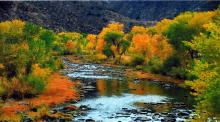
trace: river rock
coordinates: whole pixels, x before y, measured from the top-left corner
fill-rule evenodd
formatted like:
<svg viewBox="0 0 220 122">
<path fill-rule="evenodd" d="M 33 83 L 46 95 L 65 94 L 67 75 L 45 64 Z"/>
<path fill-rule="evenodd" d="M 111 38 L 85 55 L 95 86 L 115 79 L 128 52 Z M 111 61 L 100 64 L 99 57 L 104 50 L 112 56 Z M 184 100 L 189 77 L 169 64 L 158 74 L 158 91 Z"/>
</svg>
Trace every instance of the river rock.
<svg viewBox="0 0 220 122">
<path fill-rule="evenodd" d="M 91 119 L 86 119 L 85 122 L 95 122 L 95 120 Z"/>
<path fill-rule="evenodd" d="M 145 117 L 137 117 L 134 121 L 136 122 L 140 122 L 151 121 L 151 118 Z"/>
<path fill-rule="evenodd" d="M 91 110 L 91 108 L 89 108 L 89 107 L 85 105 L 81 105 L 79 108 L 80 110 L 85 111 Z"/>
<path fill-rule="evenodd" d="M 67 105 L 69 106 L 65 106 L 64 109 L 65 110 L 73 111 L 77 109 L 77 107 L 73 105 Z"/>
<path fill-rule="evenodd" d="M 181 116 L 185 116 L 183 117 L 188 116 L 189 116 L 189 113 L 185 112 L 181 112 L 176 115 Z"/>
<path fill-rule="evenodd" d="M 96 88 L 93 86 L 83 86 L 83 89 L 88 90 L 94 90 Z"/>
<path fill-rule="evenodd" d="M 165 117 L 163 120 L 164 122 L 176 122 L 176 119 L 172 117 Z M 162 120 L 161 120 L 161 121 L 162 121 Z"/>
</svg>

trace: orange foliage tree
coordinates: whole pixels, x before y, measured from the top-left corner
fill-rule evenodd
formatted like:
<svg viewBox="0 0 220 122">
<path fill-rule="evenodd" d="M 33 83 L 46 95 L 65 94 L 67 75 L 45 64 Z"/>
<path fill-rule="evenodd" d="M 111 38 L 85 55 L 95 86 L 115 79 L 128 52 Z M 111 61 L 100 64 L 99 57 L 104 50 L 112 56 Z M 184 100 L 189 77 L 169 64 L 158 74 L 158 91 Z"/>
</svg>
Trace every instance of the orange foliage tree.
<svg viewBox="0 0 220 122">
<path fill-rule="evenodd" d="M 134 35 L 132 39 L 132 47 L 129 49 L 133 52 L 140 53 L 138 54 L 146 55 L 146 60 L 148 61 L 154 57 L 157 57 L 161 59 L 161 60 L 165 60 L 168 56 L 170 56 L 172 52 L 172 48 L 170 44 L 167 42 L 166 38 L 160 35 L 152 35 L 154 36 L 147 34 L 136 34 L 138 35 Z"/>
<path fill-rule="evenodd" d="M 148 29 L 142 26 L 133 26 L 131 30 L 131 33 L 134 34 L 144 34 L 148 32 Z"/>
</svg>

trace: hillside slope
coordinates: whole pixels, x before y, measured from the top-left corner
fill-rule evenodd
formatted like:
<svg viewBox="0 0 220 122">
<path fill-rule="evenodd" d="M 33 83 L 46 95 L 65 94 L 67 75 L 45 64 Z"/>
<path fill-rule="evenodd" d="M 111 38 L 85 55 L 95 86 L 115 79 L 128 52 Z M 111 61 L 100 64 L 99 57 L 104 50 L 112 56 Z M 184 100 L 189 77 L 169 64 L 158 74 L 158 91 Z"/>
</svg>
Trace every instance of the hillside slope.
<svg viewBox="0 0 220 122">
<path fill-rule="evenodd" d="M 220 2 L 218 1 L 214 1 L 210 2 L 204 1 L 191 2 L 187 1 L 178 2 L 174 1 L 169 2 L 165 1 L 160 2 L 154 1 L 91 1 L 82 1 L 84 2 L 76 1 L 62 1 L 56 2 L 52 1 L 46 2 L 5 2 L 1 1 L 0 4 L 0 21 L 3 21 L 11 19 L 17 18 L 29 21 L 34 23 L 39 24 L 57 31 L 73 31 L 89 33 L 95 33 L 99 32 L 101 28 L 111 21 L 116 21 L 120 22 L 125 23 L 127 29 L 132 25 L 150 25 L 163 18 L 172 18 L 181 12 L 186 11 L 199 11 L 210 10 L 215 9 Z"/>
</svg>

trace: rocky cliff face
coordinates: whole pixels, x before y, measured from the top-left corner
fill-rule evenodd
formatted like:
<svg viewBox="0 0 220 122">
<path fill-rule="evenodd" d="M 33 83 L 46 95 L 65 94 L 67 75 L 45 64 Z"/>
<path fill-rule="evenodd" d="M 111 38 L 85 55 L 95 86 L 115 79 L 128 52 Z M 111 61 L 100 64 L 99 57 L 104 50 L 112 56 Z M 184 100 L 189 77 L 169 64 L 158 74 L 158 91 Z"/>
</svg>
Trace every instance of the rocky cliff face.
<svg viewBox="0 0 220 122">
<path fill-rule="evenodd" d="M 126 25 L 126 29 L 133 25 L 152 25 L 157 21 L 163 18 L 172 18 L 181 12 L 186 11 L 204 11 L 209 10 L 216 9 L 220 1 L 199 1 L 195 2 L 185 1 L 180 2 L 174 1 L 169 2 L 165 1 L 102 1 L 55 1 L 50 1 L 48 2 L 0 2 L 0 21 L 8 20 L 17 18 L 18 19 L 26 20 L 34 23 L 39 24 L 57 31 L 73 31 L 89 33 L 96 33 L 100 31 L 102 27 L 112 21 L 116 21 L 124 23 Z"/>
</svg>

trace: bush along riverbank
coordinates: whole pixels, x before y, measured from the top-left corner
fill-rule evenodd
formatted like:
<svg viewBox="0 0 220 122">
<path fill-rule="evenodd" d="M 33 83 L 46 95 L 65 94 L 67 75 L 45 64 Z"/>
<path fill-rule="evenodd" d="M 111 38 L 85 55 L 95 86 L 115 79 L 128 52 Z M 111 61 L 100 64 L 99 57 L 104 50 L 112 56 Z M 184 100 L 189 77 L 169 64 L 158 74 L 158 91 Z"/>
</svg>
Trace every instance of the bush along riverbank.
<svg viewBox="0 0 220 122">
<path fill-rule="evenodd" d="M 52 31 L 30 23 L 19 20 L 14 20 L 10 21 L 0 22 L 0 90 L 0 121 L 19 121 L 23 119 L 23 113 L 28 114 L 30 113 L 33 117 L 34 121 L 40 119 L 44 120 L 48 117 L 54 116 L 58 118 L 61 116 L 58 114 L 52 115 L 48 112 L 50 107 L 64 102 L 70 100 L 75 99 L 79 99 L 76 90 L 72 89 L 77 85 L 60 75 L 56 73 L 59 69 L 63 67 L 62 63 L 59 57 L 58 57 L 54 48 L 54 44 L 56 39 L 56 34 Z M 44 105 L 44 107 L 40 106 Z"/>
<path fill-rule="evenodd" d="M 198 116 L 193 120 L 198 121 L 203 121 L 219 119 L 220 108 L 219 107 L 220 102 L 218 98 L 220 98 L 220 66 L 220 47 L 219 43 L 220 31 L 220 8 L 216 10 L 204 12 L 186 12 L 179 15 L 172 19 L 164 19 L 156 23 L 156 25 L 151 27 L 133 26 L 130 31 L 125 32 L 123 24 L 119 23 L 110 23 L 97 34 L 88 34 L 73 32 L 61 32 L 57 33 L 39 26 L 19 20 L 8 21 L 0 23 L 0 46 L 0 61 L 0 95 L 3 102 L 12 99 L 16 99 L 35 98 L 44 93 L 48 86 L 48 78 L 56 71 L 63 67 L 61 60 L 59 56 L 64 55 L 71 55 L 83 57 L 87 61 L 91 62 L 104 63 L 109 62 L 108 65 L 125 65 L 141 71 L 131 74 L 128 69 L 127 75 L 134 75 L 141 78 L 159 77 L 146 72 L 156 73 L 169 76 L 174 78 L 183 79 L 179 81 L 186 81 L 185 85 L 192 89 L 192 93 L 198 100 L 196 108 Z"/>
<path fill-rule="evenodd" d="M 71 120 L 73 114 L 69 114 L 61 112 L 57 112 L 53 111 L 49 108 L 54 107 L 55 107 L 60 104 L 62 104 L 69 101 L 79 100 L 81 98 L 80 97 L 76 89 L 79 84 L 75 82 L 70 81 L 67 77 L 62 76 L 58 73 L 54 73 L 48 78 L 47 82 L 47 86 L 43 93 L 35 97 L 31 98 L 25 98 L 21 100 L 8 100 L 0 102 L 1 106 L 1 111 L 0 120 L 3 121 L 26 121 L 24 120 L 31 121 L 40 121 L 46 120 L 44 121 L 63 120 Z M 76 106 L 67 106 L 62 109 L 70 110 L 71 111 L 76 110 Z"/>
</svg>

